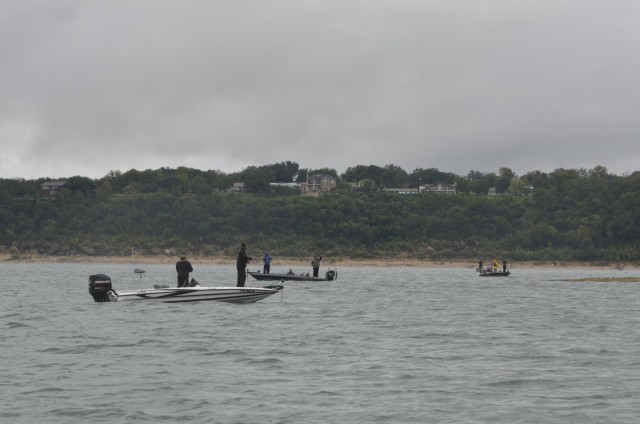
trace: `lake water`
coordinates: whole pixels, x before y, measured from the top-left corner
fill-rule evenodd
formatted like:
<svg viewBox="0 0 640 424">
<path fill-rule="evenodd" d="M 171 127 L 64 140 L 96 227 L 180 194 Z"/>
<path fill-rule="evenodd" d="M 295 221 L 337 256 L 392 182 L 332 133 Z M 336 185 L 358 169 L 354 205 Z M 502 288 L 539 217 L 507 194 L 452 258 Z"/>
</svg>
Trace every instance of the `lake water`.
<svg viewBox="0 0 640 424">
<path fill-rule="evenodd" d="M 88 275 L 101 272 L 111 276 L 116 289 L 147 287 L 153 282 L 175 284 L 175 269 L 168 265 L 143 265 L 146 272 L 140 282 L 129 264 L 0 264 L 3 280 L 0 307 L 0 423 L 12 423 L 308 423 L 637 423 L 640 410 L 640 283 L 565 282 L 556 280 L 589 276 L 635 276 L 639 271 L 513 269 L 511 278 L 479 278 L 472 269 L 367 268 L 347 267 L 339 269 L 338 281 L 329 283 L 287 283 L 284 292 L 251 305 L 210 302 L 175 304 L 148 302 L 95 303 L 87 291 Z M 192 275 L 203 284 L 234 285 L 235 267 L 198 265 Z M 274 265 L 272 272 L 284 272 L 290 267 Z"/>
</svg>

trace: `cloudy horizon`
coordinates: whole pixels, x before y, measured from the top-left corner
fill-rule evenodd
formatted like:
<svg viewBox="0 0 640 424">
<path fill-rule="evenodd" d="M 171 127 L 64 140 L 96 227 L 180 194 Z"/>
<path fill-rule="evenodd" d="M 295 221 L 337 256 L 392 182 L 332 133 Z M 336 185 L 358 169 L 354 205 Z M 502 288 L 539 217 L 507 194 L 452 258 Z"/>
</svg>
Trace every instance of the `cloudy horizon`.
<svg viewBox="0 0 640 424">
<path fill-rule="evenodd" d="M 541 0 L 515 1 L 344 0 L 208 1 L 142 0 L 107 2 L 95 0 L 10 0 L 0 3 L 0 178 L 53 178 L 80 175 L 98 179 L 114 171 L 185 167 L 233 173 L 249 167 L 292 161 L 304 168 L 333 168 L 342 174 L 349 166 L 394 164 L 410 172 L 417 168 L 433 168 L 465 176 L 469 171 L 494 172 L 505 166 L 519 175 L 534 171 L 604 167 L 618 176 L 639 170 L 640 86 L 636 81 L 640 71 L 640 3 L 630 0 Z"/>
</svg>

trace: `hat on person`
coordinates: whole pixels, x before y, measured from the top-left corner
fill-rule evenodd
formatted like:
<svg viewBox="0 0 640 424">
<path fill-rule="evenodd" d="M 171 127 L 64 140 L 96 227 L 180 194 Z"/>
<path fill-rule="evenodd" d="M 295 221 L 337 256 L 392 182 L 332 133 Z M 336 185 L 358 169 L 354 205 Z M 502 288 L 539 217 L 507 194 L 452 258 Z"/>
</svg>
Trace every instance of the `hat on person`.
<svg viewBox="0 0 640 424">
<path fill-rule="evenodd" d="M 246 247 L 246 243 L 242 242 L 244 243 L 241 243 L 241 247 Z"/>
<path fill-rule="evenodd" d="M 182 257 L 179 259 L 184 260 L 186 259 L 186 256 L 180 256 Z"/>
</svg>

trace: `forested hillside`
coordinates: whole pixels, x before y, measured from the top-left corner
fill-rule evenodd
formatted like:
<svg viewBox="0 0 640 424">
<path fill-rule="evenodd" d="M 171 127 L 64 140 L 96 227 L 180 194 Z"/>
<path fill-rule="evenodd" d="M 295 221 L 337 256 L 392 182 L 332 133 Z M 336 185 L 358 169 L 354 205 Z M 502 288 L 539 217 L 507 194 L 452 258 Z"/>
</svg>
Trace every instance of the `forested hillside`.
<svg viewBox="0 0 640 424">
<path fill-rule="evenodd" d="M 518 260 L 636 261 L 638 257 L 638 238 L 640 226 L 640 172 L 624 176 L 609 175 L 603 167 L 592 170 L 557 170 L 549 174 L 534 172 L 522 177 L 512 176 L 506 183 L 504 195 L 494 196 L 469 191 L 451 195 L 428 193 L 404 195 L 375 191 L 357 195 L 343 186 L 335 192 L 315 197 L 300 196 L 287 191 L 267 190 L 240 194 L 217 191 L 205 173 L 193 170 L 179 177 L 166 170 L 154 171 L 156 175 L 172 174 L 170 181 L 180 181 L 180 185 L 136 171 L 145 180 L 118 181 L 122 174 L 97 180 L 80 177 L 69 178 L 64 190 L 52 197 L 41 196 L 38 191 L 42 181 L 0 180 L 0 243 L 2 250 L 16 256 L 34 253 L 49 255 L 129 255 L 132 247 L 140 254 L 182 253 L 194 256 L 234 255 L 240 242 L 245 241 L 256 256 L 268 249 L 273 256 L 308 257 L 318 251 L 329 257 L 363 258 L 380 257 L 407 257 L 425 259 L 471 259 L 498 256 Z M 472 177 L 453 177 L 459 181 L 470 186 Z M 233 175 L 221 187 L 241 176 Z M 525 186 L 530 188 L 526 195 L 520 189 Z"/>
</svg>

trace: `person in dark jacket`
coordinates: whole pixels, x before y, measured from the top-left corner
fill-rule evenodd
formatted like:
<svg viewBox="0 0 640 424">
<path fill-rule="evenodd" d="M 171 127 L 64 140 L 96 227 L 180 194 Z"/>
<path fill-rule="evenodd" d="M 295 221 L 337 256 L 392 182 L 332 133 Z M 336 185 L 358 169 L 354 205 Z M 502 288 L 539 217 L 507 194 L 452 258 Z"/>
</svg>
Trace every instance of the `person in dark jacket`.
<svg viewBox="0 0 640 424">
<path fill-rule="evenodd" d="M 177 278 L 178 287 L 188 287 L 189 283 L 189 273 L 193 271 L 191 263 L 187 261 L 186 257 L 182 256 L 176 264 Z"/>
<path fill-rule="evenodd" d="M 246 243 L 242 243 L 238 255 L 236 264 L 237 268 L 237 287 L 244 287 L 246 280 L 246 267 L 249 261 L 251 261 L 253 258 L 247 255 L 246 250 Z"/>
</svg>

